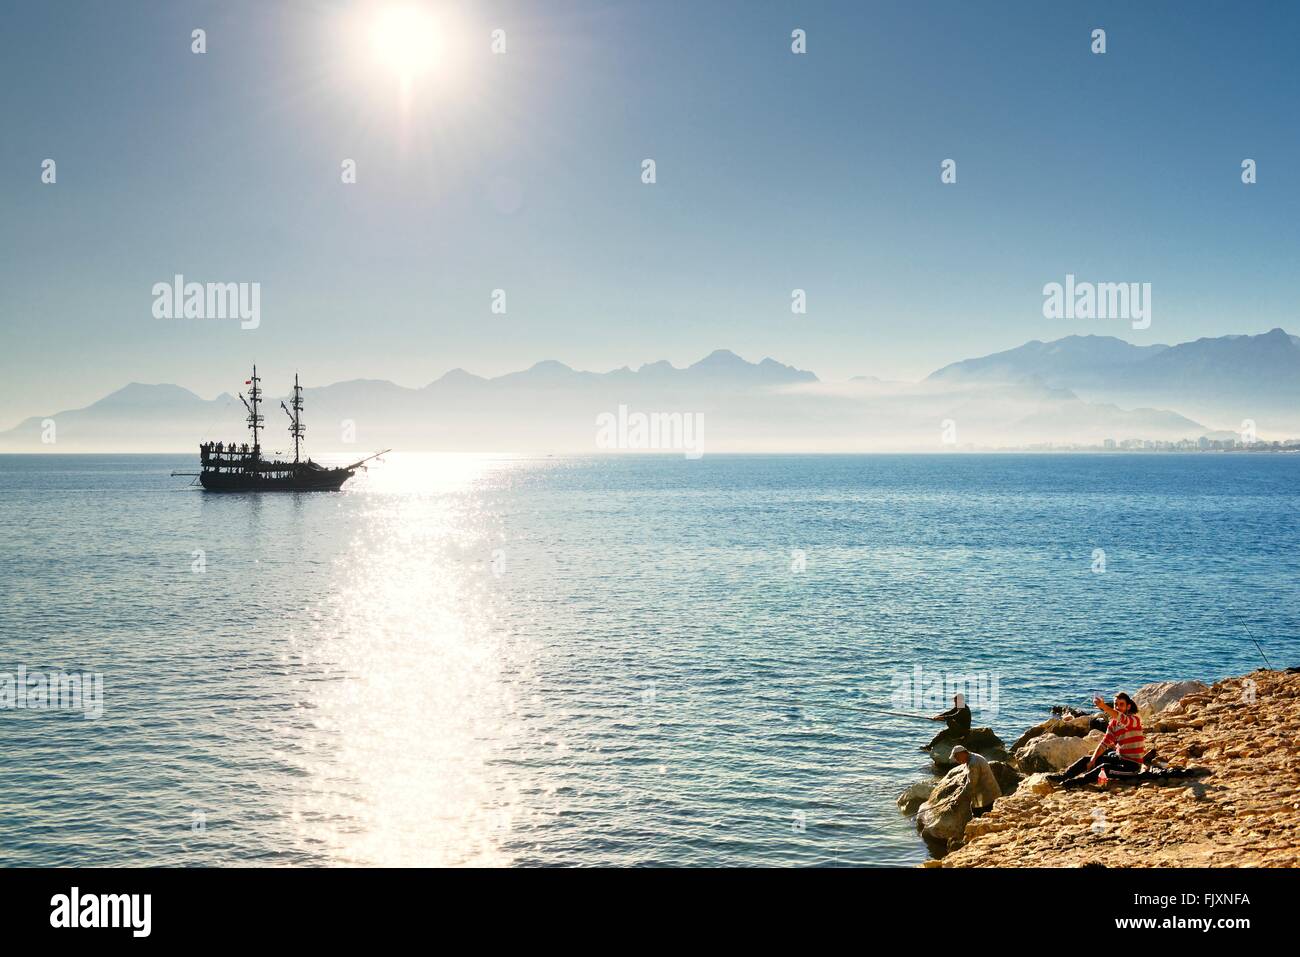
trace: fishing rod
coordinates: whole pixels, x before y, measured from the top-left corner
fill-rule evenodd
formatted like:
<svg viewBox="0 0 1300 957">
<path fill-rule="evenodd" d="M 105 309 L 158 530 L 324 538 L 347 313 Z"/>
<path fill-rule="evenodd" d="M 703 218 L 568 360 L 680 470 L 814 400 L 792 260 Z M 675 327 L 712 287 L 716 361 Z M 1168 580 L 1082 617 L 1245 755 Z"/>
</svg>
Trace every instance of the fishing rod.
<svg viewBox="0 0 1300 957">
<path fill-rule="evenodd" d="M 1269 660 L 1263 651 L 1262 647 L 1252 631 L 1246 626 L 1244 618 L 1238 613 L 1233 612 L 1238 618 L 1239 622 L 1250 638 L 1255 645 L 1269 670 L 1274 670 Z"/>
<path fill-rule="evenodd" d="M 932 721 L 933 719 L 926 716 L 889 710 L 885 709 L 854 706 L 830 702 L 818 702 L 812 707 L 829 707 L 868 713 L 876 713 L 911 718 L 917 720 Z M 788 702 L 799 707 L 806 706 L 797 702 Z M 775 701 L 776 699 L 768 698 L 767 700 Z"/>
<path fill-rule="evenodd" d="M 838 707 L 868 713 L 876 713 L 911 718 L 917 720 L 930 721 L 935 720 L 926 716 L 889 710 L 885 709 L 856 707 L 852 706 L 830 703 L 826 706 L 833 707 Z"/>
</svg>

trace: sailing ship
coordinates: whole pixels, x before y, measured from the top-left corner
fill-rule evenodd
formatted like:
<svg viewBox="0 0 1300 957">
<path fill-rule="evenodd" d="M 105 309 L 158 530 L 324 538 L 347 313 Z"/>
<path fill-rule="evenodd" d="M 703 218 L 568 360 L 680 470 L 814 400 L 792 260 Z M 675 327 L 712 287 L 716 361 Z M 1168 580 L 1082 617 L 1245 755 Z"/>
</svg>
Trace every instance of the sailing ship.
<svg viewBox="0 0 1300 957">
<path fill-rule="evenodd" d="M 303 407 L 302 390 L 296 373 L 290 404 L 279 403 L 290 419 L 289 431 L 294 440 L 294 456 L 292 462 L 263 458 L 259 432 L 266 427 L 260 409 L 262 394 L 257 368 L 254 364 L 246 398 L 242 393 L 238 396 L 248 412 L 247 422 L 252 434 L 252 443 L 205 442 L 199 445 L 201 469 L 198 473 L 173 472 L 172 475 L 194 475 L 207 491 L 336 491 L 367 462 L 390 450 L 385 450 L 343 467 L 327 467 L 301 457 L 302 440 L 306 430 L 301 415 Z"/>
</svg>

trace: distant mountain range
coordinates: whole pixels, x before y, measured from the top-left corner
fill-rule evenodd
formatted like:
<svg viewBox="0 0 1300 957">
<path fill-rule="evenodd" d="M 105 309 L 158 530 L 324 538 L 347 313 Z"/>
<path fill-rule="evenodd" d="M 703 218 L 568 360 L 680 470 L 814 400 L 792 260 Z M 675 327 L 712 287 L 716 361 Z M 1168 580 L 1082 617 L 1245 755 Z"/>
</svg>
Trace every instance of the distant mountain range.
<svg viewBox="0 0 1300 957">
<path fill-rule="evenodd" d="M 933 373 L 927 381 L 950 384 L 1015 384 L 1033 380 L 1049 387 L 1070 389 L 1086 400 L 1103 400 L 1124 405 L 1155 404 L 1234 430 L 1244 418 L 1254 419 L 1261 429 L 1300 431 L 1300 339 L 1277 327 L 1266 334 L 1204 338 L 1174 346 L 1154 345 L 1139 347 L 1110 336 L 1072 336 L 1046 343 L 1037 340 L 1004 352 L 952 364 Z"/>
<path fill-rule="evenodd" d="M 862 375 L 846 382 L 824 382 L 814 374 L 767 358 L 755 364 L 722 349 L 683 369 L 664 361 L 602 373 L 578 371 L 552 359 L 500 377 L 483 378 L 457 368 L 421 389 L 381 380 L 353 380 L 305 390 L 308 447 L 316 454 L 377 448 L 541 452 L 598 452 L 597 417 L 675 412 L 702 417 L 704 451 L 816 451 L 941 450 L 946 447 L 997 447 L 1049 442 L 1099 443 L 1105 438 L 1191 439 L 1254 419 L 1262 439 L 1300 434 L 1300 339 L 1277 329 L 1262 335 L 1203 339 L 1174 346 L 1136 346 L 1109 336 L 1072 336 L 1049 343 L 1034 341 L 1017 348 L 944 366 L 920 383 L 889 382 Z M 243 406 L 233 394 L 206 400 L 179 386 L 133 383 L 82 409 L 31 418 L 0 434 L 0 451 L 193 451 L 200 440 L 246 440 Z M 287 446 L 278 397 L 267 394 L 268 449 Z M 56 442 L 41 441 L 52 419 Z"/>
</svg>

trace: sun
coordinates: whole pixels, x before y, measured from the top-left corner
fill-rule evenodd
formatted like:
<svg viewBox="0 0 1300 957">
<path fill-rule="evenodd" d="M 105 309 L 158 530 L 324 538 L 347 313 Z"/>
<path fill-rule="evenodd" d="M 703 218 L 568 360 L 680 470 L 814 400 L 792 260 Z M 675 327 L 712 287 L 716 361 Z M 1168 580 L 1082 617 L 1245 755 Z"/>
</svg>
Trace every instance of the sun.
<svg viewBox="0 0 1300 957">
<path fill-rule="evenodd" d="M 426 11 L 412 4 L 388 7 L 378 13 L 371 34 L 372 48 L 377 60 L 395 72 L 404 85 L 408 85 L 416 78 L 428 72 L 435 64 L 439 54 L 440 36 L 436 22 Z"/>
</svg>

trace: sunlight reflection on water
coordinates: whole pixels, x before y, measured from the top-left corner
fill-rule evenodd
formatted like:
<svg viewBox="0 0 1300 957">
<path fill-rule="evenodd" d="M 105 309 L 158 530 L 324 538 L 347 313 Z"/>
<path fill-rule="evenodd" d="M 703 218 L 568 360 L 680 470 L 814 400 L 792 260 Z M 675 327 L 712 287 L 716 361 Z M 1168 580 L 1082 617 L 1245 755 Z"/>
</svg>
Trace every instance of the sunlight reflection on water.
<svg viewBox="0 0 1300 957">
<path fill-rule="evenodd" d="M 515 733 L 502 680 L 507 651 L 489 602 L 493 576 L 487 561 L 500 537 L 492 516 L 484 513 L 477 489 L 511 467 L 510 460 L 465 456 L 393 456 L 358 482 L 356 493 L 369 499 L 354 539 L 335 563 L 331 595 L 296 642 L 311 670 L 326 677 L 304 688 L 302 706 L 311 710 L 306 787 L 294 798 L 293 817 L 306 844 L 323 846 L 329 859 L 342 863 L 401 865 L 508 864 L 500 845 L 512 819 L 508 793 L 491 770 L 491 758 Z"/>
</svg>

